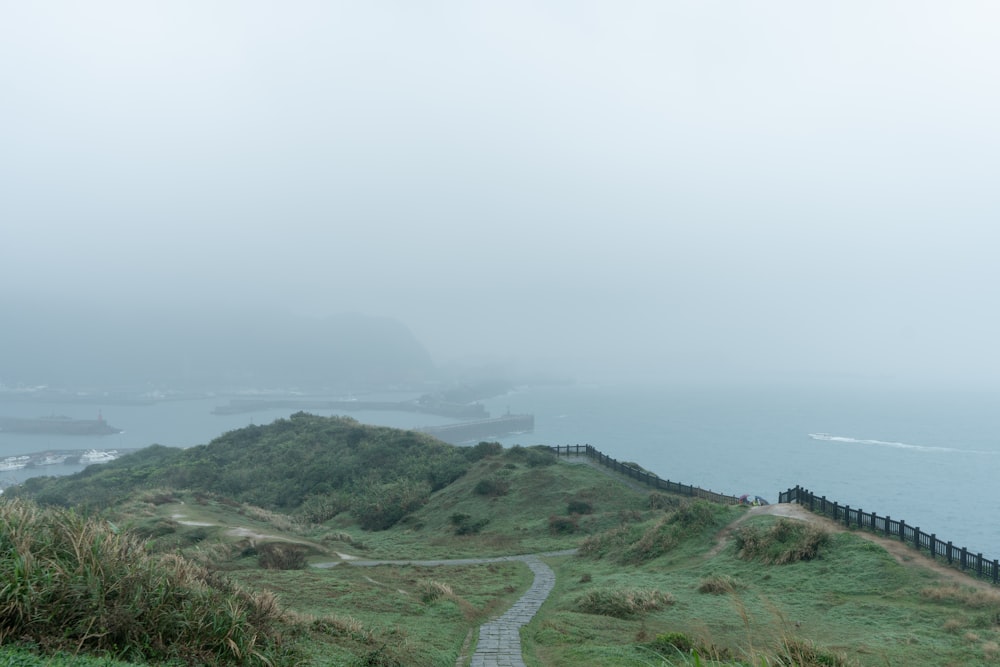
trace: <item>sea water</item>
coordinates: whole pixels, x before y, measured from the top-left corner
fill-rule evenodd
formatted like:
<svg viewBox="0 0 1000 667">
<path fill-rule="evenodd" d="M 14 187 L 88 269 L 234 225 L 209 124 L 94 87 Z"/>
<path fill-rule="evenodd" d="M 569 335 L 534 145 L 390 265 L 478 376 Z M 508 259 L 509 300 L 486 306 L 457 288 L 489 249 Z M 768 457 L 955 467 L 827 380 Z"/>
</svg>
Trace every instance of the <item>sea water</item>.
<svg viewBox="0 0 1000 667">
<path fill-rule="evenodd" d="M 525 388 L 483 402 L 493 417 L 509 412 L 535 414 L 535 431 L 499 439 L 507 446 L 589 444 L 617 460 L 633 462 L 666 479 L 733 495 L 759 495 L 773 502 L 781 491 L 800 485 L 833 501 L 896 518 L 990 558 L 1000 558 L 1000 498 L 994 484 L 1000 464 L 1000 420 L 994 407 L 997 397 L 968 393 L 928 393 L 849 388 L 691 388 L 576 384 Z M 90 448 L 128 450 L 155 444 L 182 447 L 204 444 L 224 432 L 251 424 L 266 424 L 290 414 L 290 410 L 264 410 L 233 415 L 212 415 L 213 408 L 228 403 L 223 399 L 207 398 L 140 405 L 41 404 L 26 402 L 1 402 L 0 416 L 35 417 L 56 414 L 82 419 L 95 419 L 99 407 L 106 421 L 124 432 L 108 436 L 58 436 L 0 433 L 0 457 L 48 451 L 81 451 Z M 364 411 L 347 414 L 364 423 L 406 428 L 453 422 L 433 415 L 405 412 Z M 71 464 L 0 472 L 0 485 L 43 474 L 70 474 L 82 468 Z"/>
</svg>

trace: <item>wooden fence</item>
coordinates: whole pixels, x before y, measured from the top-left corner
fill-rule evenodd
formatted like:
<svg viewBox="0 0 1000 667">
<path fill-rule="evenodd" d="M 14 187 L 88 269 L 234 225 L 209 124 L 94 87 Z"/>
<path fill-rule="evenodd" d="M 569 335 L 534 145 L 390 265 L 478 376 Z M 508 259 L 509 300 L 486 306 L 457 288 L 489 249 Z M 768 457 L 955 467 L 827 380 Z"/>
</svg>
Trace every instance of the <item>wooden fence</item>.
<svg viewBox="0 0 1000 667">
<path fill-rule="evenodd" d="M 969 552 L 965 547 L 959 548 L 953 545 L 951 541 L 944 541 L 937 538 L 935 534 L 927 534 L 918 527 L 908 525 L 904 520 L 893 520 L 888 515 L 882 516 L 828 500 L 825 496 L 819 497 L 799 485 L 779 494 L 779 503 L 787 503 L 796 502 L 812 511 L 829 517 L 849 527 L 855 527 L 888 536 L 896 537 L 919 551 L 924 550 L 933 558 L 942 557 L 950 564 L 979 577 L 989 579 L 995 584 L 1000 584 L 1000 565 L 996 559 L 990 560 L 983 557 L 982 553 Z"/>
<path fill-rule="evenodd" d="M 564 446 L 551 446 L 550 449 L 558 456 L 586 456 L 615 471 L 626 475 L 655 489 L 704 499 L 721 504 L 738 504 L 740 499 L 735 496 L 721 494 L 689 485 L 662 479 L 655 475 L 627 463 L 620 462 L 600 452 L 590 445 L 566 445 Z"/>
</svg>

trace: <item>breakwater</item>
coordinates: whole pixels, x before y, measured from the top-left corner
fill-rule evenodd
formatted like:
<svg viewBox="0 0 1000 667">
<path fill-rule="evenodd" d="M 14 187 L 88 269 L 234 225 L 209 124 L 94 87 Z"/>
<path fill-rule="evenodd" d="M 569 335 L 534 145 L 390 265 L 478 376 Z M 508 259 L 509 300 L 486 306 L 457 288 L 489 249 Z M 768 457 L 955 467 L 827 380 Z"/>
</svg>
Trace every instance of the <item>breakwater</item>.
<svg viewBox="0 0 1000 667">
<path fill-rule="evenodd" d="M 327 410 L 348 412 L 359 411 L 381 411 L 414 412 L 454 418 L 475 419 L 488 417 L 488 413 L 480 403 L 463 404 L 434 401 L 375 401 L 351 400 L 276 399 L 231 399 L 228 405 L 216 406 L 211 413 L 217 415 L 228 415 L 275 410 L 300 410 L 304 411 Z"/>
<path fill-rule="evenodd" d="M 500 417 L 438 426 L 429 426 L 416 429 L 421 432 L 431 435 L 443 441 L 453 444 L 460 444 L 500 437 L 516 433 L 527 433 L 534 430 L 534 416 L 530 414 L 508 414 Z"/>
</svg>

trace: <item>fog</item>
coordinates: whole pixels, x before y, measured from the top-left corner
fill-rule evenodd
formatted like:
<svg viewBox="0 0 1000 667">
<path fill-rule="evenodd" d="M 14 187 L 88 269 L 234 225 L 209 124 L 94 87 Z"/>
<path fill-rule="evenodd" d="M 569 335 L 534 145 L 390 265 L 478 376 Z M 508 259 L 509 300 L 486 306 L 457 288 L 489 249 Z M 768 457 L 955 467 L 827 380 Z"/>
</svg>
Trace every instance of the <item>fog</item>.
<svg viewBox="0 0 1000 667">
<path fill-rule="evenodd" d="M 89 332 L 112 312 L 116 337 L 129 338 L 131 322 L 193 321 L 207 312 L 258 322 L 305 322 L 349 314 L 399 321 L 423 345 L 435 365 L 492 363 L 568 374 L 583 381 L 734 381 L 847 382 L 998 388 L 1000 317 L 994 294 L 1000 279 L 999 117 L 1000 8 L 993 2 L 401 2 L 122 2 L 0 2 L 0 296 L 36 307 L 90 313 Z M 26 335 L 1 353 L 9 362 L 54 337 L 52 320 L 15 323 Z"/>
</svg>

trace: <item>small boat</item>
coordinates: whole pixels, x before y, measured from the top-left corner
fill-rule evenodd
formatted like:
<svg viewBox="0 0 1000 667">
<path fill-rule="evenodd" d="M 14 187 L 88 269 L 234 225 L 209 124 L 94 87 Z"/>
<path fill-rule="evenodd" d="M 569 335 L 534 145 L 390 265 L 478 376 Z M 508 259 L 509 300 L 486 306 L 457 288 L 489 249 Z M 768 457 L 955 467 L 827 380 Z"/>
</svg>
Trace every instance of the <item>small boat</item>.
<svg viewBox="0 0 1000 667">
<path fill-rule="evenodd" d="M 80 464 L 87 465 L 101 463 L 106 463 L 118 459 L 118 454 L 117 450 L 110 450 L 104 451 L 102 450 L 90 449 L 80 456 Z"/>
<path fill-rule="evenodd" d="M 830 441 L 834 440 L 834 436 L 827 433 L 810 433 L 809 437 L 815 440 L 826 441 Z"/>
<path fill-rule="evenodd" d="M 32 462 L 34 466 L 44 466 L 61 464 L 65 462 L 68 457 L 66 454 L 59 455 L 53 454 L 48 454 Z"/>
<path fill-rule="evenodd" d="M 25 468 L 29 460 L 29 456 L 10 456 L 0 460 L 0 471 L 10 471 Z"/>
</svg>

